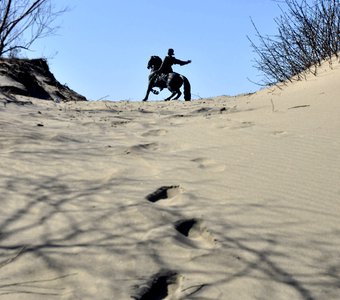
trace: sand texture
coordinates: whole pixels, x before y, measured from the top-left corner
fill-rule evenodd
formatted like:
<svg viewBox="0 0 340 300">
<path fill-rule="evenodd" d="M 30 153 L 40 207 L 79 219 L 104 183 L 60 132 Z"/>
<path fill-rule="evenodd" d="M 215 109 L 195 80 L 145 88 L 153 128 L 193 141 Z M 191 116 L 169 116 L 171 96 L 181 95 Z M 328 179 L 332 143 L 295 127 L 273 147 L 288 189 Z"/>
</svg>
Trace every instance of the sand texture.
<svg viewBox="0 0 340 300">
<path fill-rule="evenodd" d="M 160 102 L 81 102 L 57 103 L 22 97 L 18 100 L 32 103 L 13 103 L 0 94 L 0 299 L 38 300 L 43 299 L 134 299 L 138 300 L 169 299 L 281 300 L 285 299 L 340 300 L 340 66 L 334 63 L 333 70 L 326 66 L 320 70 L 317 77 L 309 76 L 306 81 L 296 82 L 282 88 L 268 88 L 255 94 L 232 97 L 224 96 L 187 102 L 182 101 Z"/>
</svg>

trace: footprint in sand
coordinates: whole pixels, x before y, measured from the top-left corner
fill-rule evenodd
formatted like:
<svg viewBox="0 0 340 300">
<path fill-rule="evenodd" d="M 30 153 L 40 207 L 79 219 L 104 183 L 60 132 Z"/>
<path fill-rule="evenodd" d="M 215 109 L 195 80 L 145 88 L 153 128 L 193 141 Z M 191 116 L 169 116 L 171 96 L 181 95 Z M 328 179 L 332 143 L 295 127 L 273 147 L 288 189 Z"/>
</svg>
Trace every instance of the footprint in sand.
<svg viewBox="0 0 340 300">
<path fill-rule="evenodd" d="M 244 121 L 233 127 L 230 128 L 235 130 L 239 129 L 243 129 L 248 128 L 255 126 L 255 123 L 253 122 Z"/>
<path fill-rule="evenodd" d="M 146 132 L 143 134 L 141 135 L 145 137 L 152 136 L 156 137 L 158 136 L 162 136 L 166 135 L 168 131 L 164 129 L 159 129 L 155 130 L 150 130 Z"/>
<path fill-rule="evenodd" d="M 206 285 L 196 285 L 192 287 L 183 288 L 183 283 L 184 277 L 176 272 L 168 270 L 163 270 L 151 277 L 149 281 L 145 284 L 140 286 L 135 287 L 136 291 L 135 295 L 131 296 L 132 299 L 139 300 L 151 300 L 174 299 L 185 299 L 184 297 L 192 295 L 203 289 Z"/>
<path fill-rule="evenodd" d="M 150 278 L 150 280 L 145 284 L 141 286 L 136 287 L 137 291 L 135 295 L 132 296 L 133 299 L 140 300 L 164 299 L 169 296 L 169 294 L 178 288 L 179 275 L 173 271 L 161 271 Z"/>
<path fill-rule="evenodd" d="M 216 240 L 203 224 L 202 220 L 196 219 L 189 219 L 185 220 L 181 220 L 175 223 L 174 228 L 180 233 L 181 237 L 185 236 L 185 239 L 181 239 L 182 242 L 191 244 L 192 243 L 196 244 L 196 246 L 202 247 L 208 247 L 210 248 L 216 245 Z"/>
<path fill-rule="evenodd" d="M 274 131 L 271 133 L 275 136 L 284 136 L 288 134 L 286 131 L 282 131 L 278 130 L 279 131 Z"/>
<path fill-rule="evenodd" d="M 126 153 L 124 154 L 137 154 L 142 153 L 146 151 L 157 151 L 159 148 L 159 144 L 157 143 L 147 143 L 145 144 L 140 144 L 132 146 L 124 152 Z"/>
<path fill-rule="evenodd" d="M 196 163 L 197 163 L 199 168 L 214 172 L 222 172 L 226 169 L 225 165 L 219 163 L 212 159 L 206 158 L 198 158 L 191 160 Z"/>
<path fill-rule="evenodd" d="M 173 185 L 175 186 L 163 186 L 158 189 L 152 193 L 146 196 L 146 199 L 149 201 L 154 203 L 159 201 L 162 200 L 167 200 L 171 199 L 175 197 L 181 193 L 181 189 L 180 186 L 177 186 Z"/>
</svg>

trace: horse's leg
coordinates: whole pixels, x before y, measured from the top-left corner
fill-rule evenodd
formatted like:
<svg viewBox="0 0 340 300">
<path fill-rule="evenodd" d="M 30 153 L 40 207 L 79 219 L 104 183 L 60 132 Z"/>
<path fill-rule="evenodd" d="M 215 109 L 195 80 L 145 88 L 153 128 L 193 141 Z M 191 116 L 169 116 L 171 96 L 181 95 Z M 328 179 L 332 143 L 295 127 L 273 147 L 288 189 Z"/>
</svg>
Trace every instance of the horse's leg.
<svg viewBox="0 0 340 300">
<path fill-rule="evenodd" d="M 145 96 L 143 100 L 141 101 L 147 101 L 150 93 L 151 92 L 153 87 L 154 87 L 154 84 L 156 80 L 156 77 L 152 75 L 151 74 L 149 81 L 147 91 Z"/>
<path fill-rule="evenodd" d="M 174 99 L 174 100 L 178 100 L 179 98 L 182 94 L 183 93 L 179 90 L 175 92 L 177 93 L 177 95 Z"/>
<path fill-rule="evenodd" d="M 177 100 L 181 97 L 182 93 L 180 90 L 181 86 L 183 85 L 184 79 L 180 74 L 176 73 L 170 73 L 168 78 L 167 85 L 167 86 L 170 91 L 175 91 L 175 93 L 171 96 L 177 96 L 173 99 L 175 100 Z"/>
<path fill-rule="evenodd" d="M 171 100 L 172 97 L 176 95 L 176 92 L 172 92 L 172 93 L 169 97 L 164 100 L 165 101 L 167 101 Z"/>
<path fill-rule="evenodd" d="M 148 88 L 146 94 L 146 95 L 142 101 L 147 101 L 149 96 L 149 94 L 151 90 L 151 89 Z"/>
</svg>

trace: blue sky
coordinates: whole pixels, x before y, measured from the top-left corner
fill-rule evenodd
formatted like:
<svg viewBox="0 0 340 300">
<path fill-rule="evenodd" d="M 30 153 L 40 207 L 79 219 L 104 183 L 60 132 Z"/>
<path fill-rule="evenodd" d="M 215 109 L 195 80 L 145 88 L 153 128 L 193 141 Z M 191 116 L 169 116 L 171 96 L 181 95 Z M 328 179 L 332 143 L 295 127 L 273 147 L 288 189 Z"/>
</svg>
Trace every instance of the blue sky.
<svg viewBox="0 0 340 300">
<path fill-rule="evenodd" d="M 277 2 L 270 0 L 174 0 L 170 1 L 158 0 L 71 0 L 57 0 L 58 6 L 69 6 L 69 11 L 61 16 L 56 22 L 61 26 L 56 35 L 40 40 L 32 46 L 32 51 L 24 54 L 30 58 L 47 57 L 51 70 L 57 79 L 91 100 L 97 100 L 103 98 L 107 100 L 141 100 L 145 94 L 149 71 L 146 67 L 147 61 L 151 55 L 165 56 L 168 48 L 174 48 L 176 57 L 184 60 L 191 59 L 192 63 L 185 66 L 174 66 L 175 71 L 188 77 L 191 83 L 193 98 L 227 95 L 234 95 L 256 91 L 260 87 L 247 80 L 260 81 L 259 72 L 253 67 L 255 55 L 246 36 L 254 37 L 255 33 L 250 20 L 250 16 L 263 34 L 272 34 L 276 32 L 276 26 L 273 19 L 281 14 Z M 170 94 L 164 90 L 159 96 L 151 95 L 150 100 L 162 100 Z"/>
</svg>

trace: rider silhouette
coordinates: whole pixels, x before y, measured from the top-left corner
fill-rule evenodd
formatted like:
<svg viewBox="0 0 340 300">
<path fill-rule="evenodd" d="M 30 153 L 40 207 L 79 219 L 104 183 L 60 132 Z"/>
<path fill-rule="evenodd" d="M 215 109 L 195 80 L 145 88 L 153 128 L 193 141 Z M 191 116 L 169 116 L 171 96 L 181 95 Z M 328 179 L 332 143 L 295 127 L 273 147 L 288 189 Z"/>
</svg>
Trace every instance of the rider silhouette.
<svg viewBox="0 0 340 300">
<path fill-rule="evenodd" d="M 164 81 L 165 83 L 168 74 L 173 72 L 172 65 L 177 64 L 182 66 L 191 63 L 191 60 L 183 61 L 178 59 L 174 57 L 174 51 L 172 48 L 168 49 L 168 54 L 164 59 L 161 65 L 158 70 L 155 71 L 150 78 L 149 82 L 148 89 L 151 89 L 154 85 L 157 80 Z"/>
<path fill-rule="evenodd" d="M 174 55 L 174 51 L 171 47 L 168 51 L 168 54 L 164 59 L 161 66 L 160 67 L 156 72 L 158 74 L 166 74 L 173 73 L 172 65 L 177 64 L 181 65 L 182 66 L 191 63 L 191 60 L 185 61 L 180 60 L 175 58 Z"/>
</svg>

